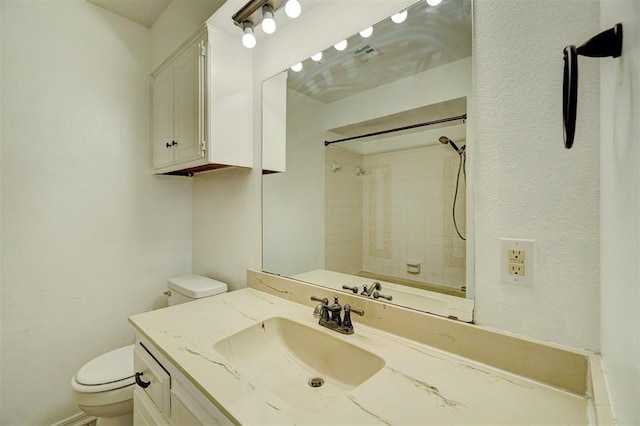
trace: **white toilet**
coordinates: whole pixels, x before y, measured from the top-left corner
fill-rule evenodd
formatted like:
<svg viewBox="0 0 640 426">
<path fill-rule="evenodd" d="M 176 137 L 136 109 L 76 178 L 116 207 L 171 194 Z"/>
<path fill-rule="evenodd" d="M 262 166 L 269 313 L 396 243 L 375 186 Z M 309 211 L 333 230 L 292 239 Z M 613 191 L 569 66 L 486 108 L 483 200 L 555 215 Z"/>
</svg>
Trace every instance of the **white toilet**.
<svg viewBox="0 0 640 426">
<path fill-rule="evenodd" d="M 134 344 L 109 351 L 88 362 L 76 373 L 71 382 L 72 391 L 77 404 L 84 413 L 97 418 L 97 425 L 101 426 L 116 425 L 133 425 L 133 392 L 135 383 L 133 359 Z M 168 289 L 165 293 L 168 297 L 168 302 L 170 306 L 220 294 L 228 290 L 227 284 L 198 275 L 191 274 L 176 277 L 168 280 Z"/>
</svg>

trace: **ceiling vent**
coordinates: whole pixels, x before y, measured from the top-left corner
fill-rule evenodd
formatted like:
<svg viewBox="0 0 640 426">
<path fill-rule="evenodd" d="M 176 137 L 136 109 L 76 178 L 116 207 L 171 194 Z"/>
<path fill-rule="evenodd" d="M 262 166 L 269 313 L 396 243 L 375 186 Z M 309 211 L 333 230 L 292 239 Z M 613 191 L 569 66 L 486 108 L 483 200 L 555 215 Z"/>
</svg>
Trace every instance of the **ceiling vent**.
<svg viewBox="0 0 640 426">
<path fill-rule="evenodd" d="M 381 52 L 377 50 L 370 45 L 366 44 L 355 49 L 351 52 L 355 58 L 361 62 L 365 62 L 377 56 L 381 55 Z"/>
</svg>

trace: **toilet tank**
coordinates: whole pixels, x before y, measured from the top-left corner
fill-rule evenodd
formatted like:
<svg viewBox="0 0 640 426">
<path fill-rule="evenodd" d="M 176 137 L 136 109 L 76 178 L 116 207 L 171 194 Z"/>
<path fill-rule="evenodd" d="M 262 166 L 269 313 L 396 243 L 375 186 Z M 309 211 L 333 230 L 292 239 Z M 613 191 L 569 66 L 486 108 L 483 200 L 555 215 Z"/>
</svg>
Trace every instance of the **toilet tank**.
<svg viewBox="0 0 640 426">
<path fill-rule="evenodd" d="M 187 274 L 168 279 L 168 302 L 169 306 L 192 301 L 203 298 L 208 297 L 227 292 L 228 288 L 227 284 L 204 276 L 192 274 Z"/>
</svg>

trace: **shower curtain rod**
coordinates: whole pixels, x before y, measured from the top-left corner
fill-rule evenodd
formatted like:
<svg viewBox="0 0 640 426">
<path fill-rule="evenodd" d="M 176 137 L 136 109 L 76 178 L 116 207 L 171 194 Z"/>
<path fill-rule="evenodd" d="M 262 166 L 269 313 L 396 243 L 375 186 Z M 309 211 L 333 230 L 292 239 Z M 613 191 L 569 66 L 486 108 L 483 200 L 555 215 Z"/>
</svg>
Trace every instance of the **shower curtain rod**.
<svg viewBox="0 0 640 426">
<path fill-rule="evenodd" d="M 343 142 L 367 137 L 380 135 L 395 132 L 426 126 L 448 122 L 452 121 L 463 120 L 467 120 L 467 114 L 462 114 L 462 115 L 436 120 L 401 127 L 375 132 L 356 136 L 330 141 L 324 141 L 325 147 L 335 143 Z"/>
</svg>

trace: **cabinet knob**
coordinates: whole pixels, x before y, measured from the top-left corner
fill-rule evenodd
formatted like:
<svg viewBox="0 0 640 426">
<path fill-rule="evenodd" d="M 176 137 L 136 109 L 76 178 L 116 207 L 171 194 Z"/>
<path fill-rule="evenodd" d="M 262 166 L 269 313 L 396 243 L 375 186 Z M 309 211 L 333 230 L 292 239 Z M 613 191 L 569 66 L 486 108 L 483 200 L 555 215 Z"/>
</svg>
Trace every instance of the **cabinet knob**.
<svg viewBox="0 0 640 426">
<path fill-rule="evenodd" d="M 166 144 L 166 148 L 170 148 L 171 146 L 171 144 L 167 142 Z"/>
<path fill-rule="evenodd" d="M 178 144 L 175 140 L 173 141 L 172 141 L 171 145 L 174 146 Z"/>
</svg>

